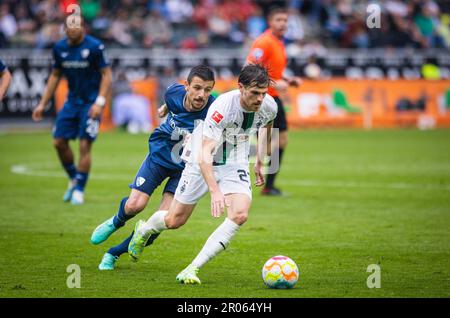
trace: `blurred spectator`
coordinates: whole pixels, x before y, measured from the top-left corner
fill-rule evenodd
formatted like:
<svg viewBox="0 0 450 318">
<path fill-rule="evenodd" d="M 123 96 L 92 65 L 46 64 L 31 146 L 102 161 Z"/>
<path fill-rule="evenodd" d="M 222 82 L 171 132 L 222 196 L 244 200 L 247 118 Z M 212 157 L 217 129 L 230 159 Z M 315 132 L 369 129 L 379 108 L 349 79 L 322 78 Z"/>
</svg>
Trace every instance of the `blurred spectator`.
<svg viewBox="0 0 450 318">
<path fill-rule="evenodd" d="M 152 10 L 149 16 L 145 18 L 144 25 L 144 32 L 145 34 L 143 42 L 143 47 L 162 46 L 168 46 L 172 38 L 173 34 L 173 30 L 171 25 L 168 21 L 163 19 L 159 11 L 157 10 Z"/>
<path fill-rule="evenodd" d="M 94 20 L 100 12 L 101 8 L 100 2 L 97 0 L 81 0 L 80 4 L 81 10 L 83 14 L 85 21 L 90 22 Z"/>
<path fill-rule="evenodd" d="M 120 44 L 120 45 L 125 47 L 130 46 L 133 42 L 133 37 L 130 29 L 130 24 L 128 23 L 129 17 L 129 12 L 122 8 L 117 11 L 116 18 L 112 22 L 109 32 L 113 40 Z"/>
<path fill-rule="evenodd" d="M 257 7 L 252 15 L 248 18 L 247 23 L 247 30 L 248 34 L 251 39 L 255 39 L 266 30 L 267 26 L 266 19 L 264 18 L 263 13 L 261 8 Z"/>
<path fill-rule="evenodd" d="M 0 6 L 0 32 L 2 35 L 1 37 L 8 41 L 14 36 L 15 36 L 18 28 L 17 24 L 16 19 L 12 13 L 10 12 L 10 8 L 9 4 L 5 3 L 1 5 Z"/>
<path fill-rule="evenodd" d="M 55 25 L 60 24 L 68 6 L 72 4 L 79 4 L 89 31 L 104 41 L 110 47 L 141 47 L 150 48 L 156 46 L 180 48 L 223 47 L 239 47 L 257 37 L 266 27 L 266 18 L 267 10 L 274 5 L 286 5 L 289 9 L 289 21 L 286 39 L 291 52 L 303 51 L 304 47 L 314 42 L 326 47 L 345 47 L 367 48 L 381 47 L 450 48 L 450 5 L 448 0 L 387 0 L 383 1 L 361 0 L 290 0 L 282 1 L 260 0 L 7 0 L 0 0 L 0 47 L 49 47 L 59 38 L 60 34 Z M 369 3 L 378 3 L 381 8 L 381 29 L 368 29 L 365 24 L 367 15 L 366 8 Z"/>
</svg>

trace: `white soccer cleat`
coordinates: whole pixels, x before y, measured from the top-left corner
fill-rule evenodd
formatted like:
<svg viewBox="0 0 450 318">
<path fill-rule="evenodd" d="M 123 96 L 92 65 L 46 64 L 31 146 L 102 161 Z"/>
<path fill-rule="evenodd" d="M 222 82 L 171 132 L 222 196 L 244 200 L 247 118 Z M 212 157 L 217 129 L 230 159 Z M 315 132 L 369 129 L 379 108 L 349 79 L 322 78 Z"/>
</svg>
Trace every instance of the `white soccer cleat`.
<svg viewBox="0 0 450 318">
<path fill-rule="evenodd" d="M 197 275 L 199 270 L 199 268 L 198 268 L 192 264 L 190 264 L 190 265 L 177 275 L 176 280 L 181 283 L 186 284 L 201 284 L 201 282 Z"/>
<path fill-rule="evenodd" d="M 71 204 L 76 205 L 80 205 L 84 203 L 84 192 L 78 190 L 74 190 L 72 196 L 71 200 Z"/>
</svg>

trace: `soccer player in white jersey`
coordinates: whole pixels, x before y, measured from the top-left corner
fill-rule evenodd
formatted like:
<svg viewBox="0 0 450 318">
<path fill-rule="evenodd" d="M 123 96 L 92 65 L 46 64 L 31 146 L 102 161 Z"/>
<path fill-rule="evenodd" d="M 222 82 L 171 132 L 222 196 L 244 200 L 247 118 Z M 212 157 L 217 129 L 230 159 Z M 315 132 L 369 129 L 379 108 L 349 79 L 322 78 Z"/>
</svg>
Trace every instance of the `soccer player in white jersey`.
<svg viewBox="0 0 450 318">
<path fill-rule="evenodd" d="M 200 268 L 226 248 L 231 240 L 247 219 L 251 204 L 252 196 L 249 169 L 250 137 L 258 131 L 257 159 L 254 168 L 256 178 L 255 185 L 260 187 L 265 183 L 262 169 L 264 154 L 270 154 L 270 138 L 273 121 L 277 113 L 277 105 L 273 98 L 266 93 L 271 82 L 267 71 L 262 65 L 247 65 L 241 70 L 238 80 L 239 89 L 221 94 L 211 106 L 203 123 L 197 126 L 192 135 L 189 145 L 185 147 L 184 156 L 187 162 L 172 202 L 168 211 L 157 211 L 146 222 L 140 221 L 136 224 L 135 231 L 128 249 L 129 254 L 135 261 L 139 258 L 150 235 L 169 229 L 175 229 L 185 224 L 192 213 L 198 200 L 209 191 L 211 198 L 211 215 L 217 218 L 227 211 L 224 222 L 212 233 L 195 259 L 176 278 L 179 282 L 187 284 L 201 284 L 197 275 Z"/>
</svg>

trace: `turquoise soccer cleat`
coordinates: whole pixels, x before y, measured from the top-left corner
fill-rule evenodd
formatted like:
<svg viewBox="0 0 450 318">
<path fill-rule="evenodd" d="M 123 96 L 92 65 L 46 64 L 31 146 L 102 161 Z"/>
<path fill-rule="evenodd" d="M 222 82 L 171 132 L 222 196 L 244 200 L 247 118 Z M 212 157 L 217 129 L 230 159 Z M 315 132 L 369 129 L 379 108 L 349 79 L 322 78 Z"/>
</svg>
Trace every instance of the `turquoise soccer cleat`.
<svg viewBox="0 0 450 318">
<path fill-rule="evenodd" d="M 96 245 L 101 243 L 108 239 L 110 235 L 116 231 L 117 229 L 114 225 L 113 221 L 114 217 L 111 217 L 111 218 L 107 220 L 98 226 L 97 227 L 93 232 L 91 236 L 91 240 L 92 244 Z"/>
<path fill-rule="evenodd" d="M 142 253 L 147 242 L 151 234 L 151 233 L 146 234 L 145 236 L 140 234 L 139 228 L 146 223 L 142 220 L 139 220 L 136 225 L 135 228 L 134 233 L 130 241 L 128 248 L 128 253 L 133 261 L 137 262 Z"/>
<path fill-rule="evenodd" d="M 101 262 L 98 267 L 99 270 L 114 270 L 114 267 L 115 263 L 118 259 L 118 257 L 113 255 L 109 253 L 105 253 L 103 257 Z"/>
<path fill-rule="evenodd" d="M 199 270 L 199 268 L 191 264 L 187 267 L 177 275 L 176 280 L 181 283 L 186 284 L 201 284 L 201 282 L 197 275 Z"/>
<path fill-rule="evenodd" d="M 75 190 L 76 182 L 75 182 L 71 180 L 68 185 L 67 189 L 64 194 L 63 199 L 64 202 L 68 202 L 71 201 L 74 190 Z"/>
</svg>

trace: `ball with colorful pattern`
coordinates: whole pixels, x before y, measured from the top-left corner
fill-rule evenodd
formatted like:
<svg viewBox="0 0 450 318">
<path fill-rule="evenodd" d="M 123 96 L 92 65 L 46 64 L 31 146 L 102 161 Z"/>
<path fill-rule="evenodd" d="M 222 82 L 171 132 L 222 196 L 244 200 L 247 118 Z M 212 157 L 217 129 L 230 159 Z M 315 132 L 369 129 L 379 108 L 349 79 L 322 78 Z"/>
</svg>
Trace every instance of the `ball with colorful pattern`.
<svg viewBox="0 0 450 318">
<path fill-rule="evenodd" d="M 280 255 L 270 258 L 264 265 L 262 271 L 262 277 L 265 284 L 270 288 L 280 289 L 284 289 L 293 288 L 297 282 L 299 277 L 299 272 L 298 268 L 296 264 L 293 260 L 285 256 Z"/>
</svg>

